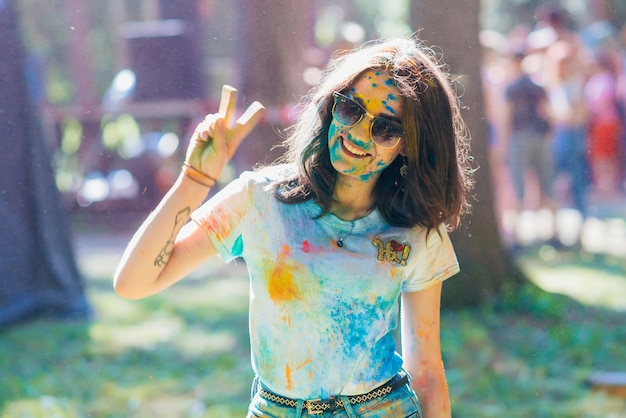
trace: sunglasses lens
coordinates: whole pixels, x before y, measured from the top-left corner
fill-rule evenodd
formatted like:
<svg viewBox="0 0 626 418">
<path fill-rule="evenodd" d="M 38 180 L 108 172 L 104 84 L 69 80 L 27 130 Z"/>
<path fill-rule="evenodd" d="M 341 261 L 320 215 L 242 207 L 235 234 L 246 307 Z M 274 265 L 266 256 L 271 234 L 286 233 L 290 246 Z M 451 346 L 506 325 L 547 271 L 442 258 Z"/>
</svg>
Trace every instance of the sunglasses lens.
<svg viewBox="0 0 626 418">
<path fill-rule="evenodd" d="M 377 144 L 383 147 L 390 148 L 394 147 L 400 140 L 403 134 L 403 130 L 401 125 L 379 117 L 374 117 L 367 115 L 372 119 L 371 126 L 371 136 L 373 141 Z M 333 117 L 339 123 L 347 127 L 351 127 L 357 124 L 362 119 L 366 112 L 358 103 L 337 92 L 334 95 L 335 103 L 332 110 Z"/>
<path fill-rule="evenodd" d="M 375 143 L 384 147 L 391 147 L 395 146 L 402 136 L 402 129 L 400 126 L 383 119 L 375 119 L 372 121 L 371 132 L 372 138 Z"/>
<path fill-rule="evenodd" d="M 362 111 L 360 107 L 355 103 L 349 100 L 339 97 L 338 97 L 336 101 L 333 114 L 336 120 L 340 123 L 345 126 L 350 126 L 354 125 L 359 122 L 359 121 L 362 116 Z"/>
</svg>

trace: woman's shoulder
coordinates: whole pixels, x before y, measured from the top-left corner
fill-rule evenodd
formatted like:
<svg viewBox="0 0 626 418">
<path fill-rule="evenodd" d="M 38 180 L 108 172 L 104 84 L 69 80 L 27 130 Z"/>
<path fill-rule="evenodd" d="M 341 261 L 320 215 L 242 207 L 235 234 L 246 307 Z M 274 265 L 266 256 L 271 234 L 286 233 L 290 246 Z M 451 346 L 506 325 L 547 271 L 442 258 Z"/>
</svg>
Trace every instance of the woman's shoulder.
<svg viewBox="0 0 626 418">
<path fill-rule="evenodd" d="M 266 166 L 256 170 L 246 171 L 239 176 L 239 180 L 245 183 L 251 183 L 262 187 L 263 188 L 270 185 L 292 176 L 296 173 L 296 167 L 292 164 L 281 164 L 279 165 L 274 165 Z"/>
</svg>

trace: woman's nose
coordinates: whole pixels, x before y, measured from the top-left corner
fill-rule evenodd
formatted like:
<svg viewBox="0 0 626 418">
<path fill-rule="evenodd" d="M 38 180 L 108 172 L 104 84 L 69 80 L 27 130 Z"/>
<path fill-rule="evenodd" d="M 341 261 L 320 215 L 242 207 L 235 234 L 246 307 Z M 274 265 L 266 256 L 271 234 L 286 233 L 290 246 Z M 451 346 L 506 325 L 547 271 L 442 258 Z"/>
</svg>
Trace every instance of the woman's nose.
<svg viewBox="0 0 626 418">
<path fill-rule="evenodd" d="M 350 132 L 352 139 L 357 145 L 364 146 L 368 145 L 371 141 L 371 125 L 372 121 L 370 115 L 364 114 L 360 121 L 355 125 L 351 127 Z"/>
</svg>

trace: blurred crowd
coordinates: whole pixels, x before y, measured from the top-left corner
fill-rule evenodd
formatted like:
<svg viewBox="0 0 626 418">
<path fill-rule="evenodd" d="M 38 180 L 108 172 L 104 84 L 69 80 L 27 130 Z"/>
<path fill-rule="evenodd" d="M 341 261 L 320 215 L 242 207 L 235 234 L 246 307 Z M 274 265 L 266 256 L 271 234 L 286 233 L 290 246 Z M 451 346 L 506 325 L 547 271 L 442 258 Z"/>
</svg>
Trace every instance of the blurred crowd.
<svg viewBox="0 0 626 418">
<path fill-rule="evenodd" d="M 552 211 L 570 207 L 586 217 L 590 201 L 620 201 L 626 192 L 626 25 L 619 29 L 605 21 L 598 21 L 577 30 L 565 11 L 557 7 L 547 7 L 537 11 L 535 27 L 516 27 L 506 35 L 486 30 L 480 34 L 484 53 L 483 78 L 491 155 L 499 214 L 511 213 L 515 216 L 523 211 L 544 209 Z"/>
</svg>

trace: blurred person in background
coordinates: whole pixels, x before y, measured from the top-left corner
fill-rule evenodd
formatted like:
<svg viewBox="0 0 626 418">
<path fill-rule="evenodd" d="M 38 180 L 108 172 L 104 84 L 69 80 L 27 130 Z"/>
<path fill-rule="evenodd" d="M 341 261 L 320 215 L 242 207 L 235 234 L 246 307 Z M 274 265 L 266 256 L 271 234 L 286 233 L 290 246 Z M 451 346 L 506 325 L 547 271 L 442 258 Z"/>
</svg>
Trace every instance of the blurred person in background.
<svg viewBox="0 0 626 418">
<path fill-rule="evenodd" d="M 527 55 L 524 47 L 513 45 L 510 59 L 512 75 L 512 80 L 506 87 L 504 91 L 505 102 L 503 127 L 501 140 L 496 151 L 498 160 L 507 162 L 515 195 L 514 213 L 512 223 L 514 228 L 517 223 L 519 214 L 529 208 L 530 202 L 529 196 L 531 189 L 527 181 L 529 174 L 534 174 L 537 180 L 538 192 L 538 206 L 530 209 L 548 209 L 553 213 L 556 207 L 553 197 L 553 190 L 554 168 L 550 137 L 549 106 L 548 97 L 545 89 L 534 81 L 524 66 L 524 61 Z"/>
<path fill-rule="evenodd" d="M 545 59 L 545 80 L 550 106 L 550 116 L 552 123 L 552 143 L 556 180 L 564 180 L 568 194 L 565 198 L 571 199 L 572 206 L 584 215 L 587 207 L 587 193 L 590 180 L 586 144 L 586 137 L 588 126 L 588 118 L 583 93 L 585 82 L 584 65 L 578 55 L 576 45 L 564 40 L 558 40 L 547 49 Z"/>
<path fill-rule="evenodd" d="M 599 50 L 593 58 L 593 65 L 591 74 L 584 87 L 584 96 L 586 105 L 589 111 L 589 127 L 587 140 L 594 192 L 599 198 L 614 198 L 620 191 L 620 165 L 623 124 L 617 93 L 618 70 L 619 66 L 615 54 L 607 50 Z"/>
<path fill-rule="evenodd" d="M 619 32 L 618 45 L 618 59 L 619 69 L 617 83 L 617 87 L 618 109 L 619 109 L 622 121 L 621 150 L 620 168 L 621 172 L 622 190 L 626 195 L 626 24 L 624 24 Z"/>
</svg>

